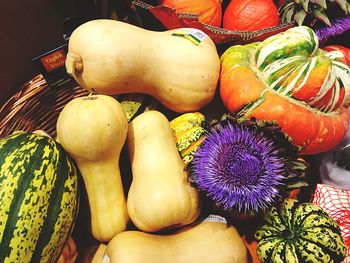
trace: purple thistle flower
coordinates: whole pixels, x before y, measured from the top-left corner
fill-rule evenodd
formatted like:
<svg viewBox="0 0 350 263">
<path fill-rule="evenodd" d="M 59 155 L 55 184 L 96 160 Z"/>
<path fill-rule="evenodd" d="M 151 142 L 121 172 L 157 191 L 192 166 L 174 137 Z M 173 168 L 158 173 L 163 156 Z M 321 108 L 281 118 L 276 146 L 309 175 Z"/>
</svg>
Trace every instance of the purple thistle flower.
<svg viewBox="0 0 350 263">
<path fill-rule="evenodd" d="M 345 32 L 350 29 L 350 15 L 346 17 L 338 18 L 332 21 L 330 26 L 323 27 L 317 28 L 314 30 L 320 42 L 322 42 L 326 41 L 330 38 L 339 35 L 343 34 Z"/>
<path fill-rule="evenodd" d="M 288 169 L 286 164 L 286 160 L 280 152 L 280 149 L 273 139 L 266 137 L 262 129 L 256 126 L 229 122 L 224 125 L 219 123 L 217 128 L 210 131 L 195 154 L 190 169 L 190 175 L 200 191 L 206 192 L 207 196 L 222 206 L 225 210 L 236 209 L 240 212 L 259 212 L 266 209 L 272 205 L 280 195 L 280 186 L 285 184 L 284 180 Z"/>
</svg>

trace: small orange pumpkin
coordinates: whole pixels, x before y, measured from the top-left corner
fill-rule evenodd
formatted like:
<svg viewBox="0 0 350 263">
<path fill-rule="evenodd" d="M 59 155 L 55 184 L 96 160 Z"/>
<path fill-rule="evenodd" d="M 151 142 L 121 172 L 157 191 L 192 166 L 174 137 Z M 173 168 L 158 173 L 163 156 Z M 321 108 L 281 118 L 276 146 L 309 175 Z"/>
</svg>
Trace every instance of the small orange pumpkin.
<svg viewBox="0 0 350 263">
<path fill-rule="evenodd" d="M 170 7 L 175 9 L 177 13 L 185 13 L 198 15 L 198 19 L 200 23 L 207 24 L 214 26 L 220 27 L 222 19 L 222 5 L 221 0 L 160 0 L 160 4 L 166 6 Z"/>
<path fill-rule="evenodd" d="M 223 21 L 223 28 L 231 30 L 246 31 L 254 31 L 270 27 L 279 25 L 279 14 L 277 8 L 272 0 L 231 0 L 224 12 Z"/>
</svg>

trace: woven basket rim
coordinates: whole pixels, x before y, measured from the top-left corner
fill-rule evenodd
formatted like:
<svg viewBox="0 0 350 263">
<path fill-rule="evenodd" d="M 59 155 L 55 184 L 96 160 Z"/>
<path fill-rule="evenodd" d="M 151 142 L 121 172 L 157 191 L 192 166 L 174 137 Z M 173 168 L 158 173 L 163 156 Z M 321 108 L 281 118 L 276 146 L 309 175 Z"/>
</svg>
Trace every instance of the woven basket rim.
<svg viewBox="0 0 350 263">
<path fill-rule="evenodd" d="M 20 87 L 18 91 L 14 93 L 0 109 L 0 138 L 8 135 L 17 130 L 22 130 L 28 132 L 32 132 L 36 130 L 41 129 L 48 133 L 52 137 L 56 137 L 56 130 L 55 128 L 59 112 L 71 99 L 88 94 L 88 91 L 79 86 L 75 81 L 70 81 L 69 84 L 58 87 L 51 87 L 42 74 L 38 74 Z"/>
</svg>

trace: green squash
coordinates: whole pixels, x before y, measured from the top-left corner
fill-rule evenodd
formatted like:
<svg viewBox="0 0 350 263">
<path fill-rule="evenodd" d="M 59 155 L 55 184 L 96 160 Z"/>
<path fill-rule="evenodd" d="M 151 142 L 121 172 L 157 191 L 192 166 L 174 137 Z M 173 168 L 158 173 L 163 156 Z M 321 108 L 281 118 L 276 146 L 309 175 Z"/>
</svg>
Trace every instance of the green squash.
<svg viewBox="0 0 350 263">
<path fill-rule="evenodd" d="M 35 134 L 20 132 L 4 138 L 0 140 L 0 262 L 19 262 L 23 263 L 30 262 L 56 262 L 60 255 L 65 243 L 71 235 L 77 215 L 79 202 L 78 174 L 75 165 L 58 142 L 48 137 Z"/>
<path fill-rule="evenodd" d="M 254 233 L 257 240 L 257 253 L 259 258 L 262 262 L 281 263 L 291 262 L 294 263 L 304 263 L 308 262 L 317 263 L 333 263 L 340 262 L 345 258 L 347 250 L 338 225 L 322 208 L 314 204 L 308 203 L 302 203 L 293 199 L 285 199 L 283 203 L 280 207 L 273 207 L 265 217 L 265 224 Z"/>
<path fill-rule="evenodd" d="M 191 162 L 194 154 L 204 139 L 206 131 L 205 127 L 206 123 L 205 120 L 205 116 L 199 112 L 192 112 L 188 113 L 185 113 L 175 118 L 170 122 L 170 126 L 179 152 L 186 165 Z"/>
</svg>

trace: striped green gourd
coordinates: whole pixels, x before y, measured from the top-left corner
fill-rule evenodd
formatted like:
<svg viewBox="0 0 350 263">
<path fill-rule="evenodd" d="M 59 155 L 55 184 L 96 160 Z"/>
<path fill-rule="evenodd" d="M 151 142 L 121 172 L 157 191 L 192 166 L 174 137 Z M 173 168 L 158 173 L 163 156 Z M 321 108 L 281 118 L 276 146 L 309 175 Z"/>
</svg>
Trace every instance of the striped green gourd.
<svg viewBox="0 0 350 263">
<path fill-rule="evenodd" d="M 121 105 L 127 117 L 128 122 L 130 122 L 137 116 L 142 113 L 146 111 L 152 110 L 156 110 L 157 108 L 157 102 L 150 96 L 145 94 L 137 93 L 130 93 L 126 94 L 121 94 L 116 97 L 116 98 Z"/>
<path fill-rule="evenodd" d="M 261 43 L 257 48 L 255 52 L 255 64 L 258 70 L 258 75 L 264 76 L 264 80 L 270 89 L 277 91 L 287 97 L 291 97 L 304 102 L 325 112 L 331 112 L 348 102 L 350 94 L 350 68 L 339 60 L 344 56 L 339 52 L 325 52 L 318 47 L 318 39 L 314 32 L 311 28 L 304 26 L 298 26 L 290 29 L 280 34 L 271 37 Z"/>
<path fill-rule="evenodd" d="M 205 137 L 206 130 L 204 128 L 206 124 L 205 117 L 202 113 L 198 112 L 188 112 L 190 113 L 185 113 L 177 117 L 170 121 L 170 125 L 175 141 L 176 145 L 185 164 L 191 163 L 194 154 L 198 148 Z"/>
<path fill-rule="evenodd" d="M 32 133 L 20 132 L 1 139 L 0 144 L 0 262 L 56 262 L 60 255 L 66 241 L 70 236 L 77 216 L 79 201 L 78 177 L 76 167 L 59 143 L 48 137 Z"/>
<path fill-rule="evenodd" d="M 283 203 L 280 207 L 273 207 L 265 217 L 264 224 L 254 233 L 257 240 L 257 253 L 259 258 L 262 262 L 281 263 L 289 262 L 298 263 L 310 262 L 319 263 L 339 263 L 345 258 L 347 250 L 338 225 L 322 208 L 314 204 L 300 202 L 294 199 L 285 199 Z"/>
</svg>

